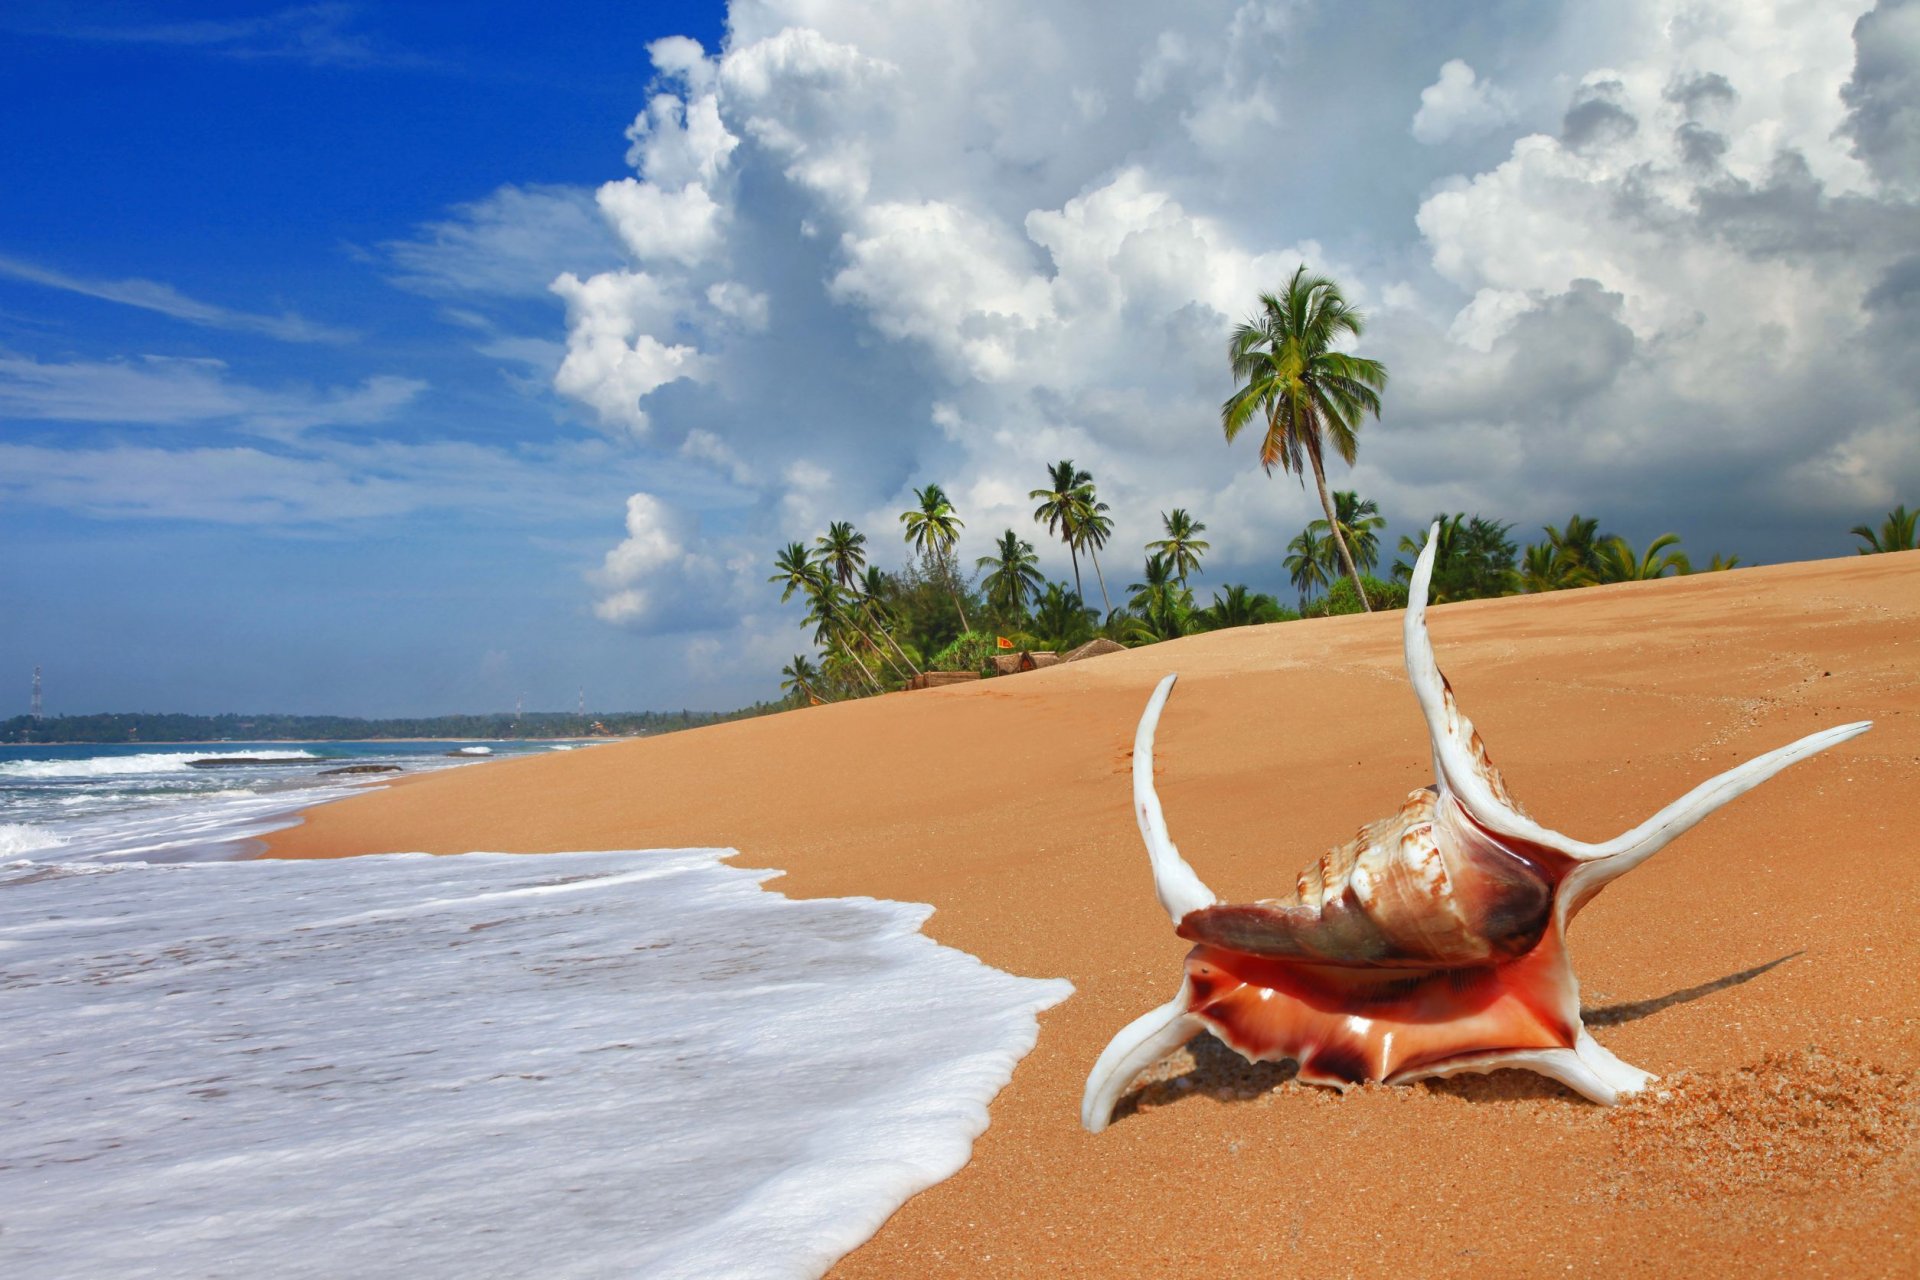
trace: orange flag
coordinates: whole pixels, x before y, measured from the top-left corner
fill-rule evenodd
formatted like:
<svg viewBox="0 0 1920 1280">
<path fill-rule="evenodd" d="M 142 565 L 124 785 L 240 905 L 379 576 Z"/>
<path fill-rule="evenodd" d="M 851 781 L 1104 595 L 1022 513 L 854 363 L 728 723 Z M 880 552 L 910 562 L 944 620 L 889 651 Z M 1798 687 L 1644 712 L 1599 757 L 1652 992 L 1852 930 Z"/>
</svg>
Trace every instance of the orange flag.
<svg viewBox="0 0 1920 1280">
<path fill-rule="evenodd" d="M 997 648 L 1004 650 L 1010 650 L 1015 647 L 1014 643 L 1007 637 L 1002 636 L 997 638 Z"/>
</svg>

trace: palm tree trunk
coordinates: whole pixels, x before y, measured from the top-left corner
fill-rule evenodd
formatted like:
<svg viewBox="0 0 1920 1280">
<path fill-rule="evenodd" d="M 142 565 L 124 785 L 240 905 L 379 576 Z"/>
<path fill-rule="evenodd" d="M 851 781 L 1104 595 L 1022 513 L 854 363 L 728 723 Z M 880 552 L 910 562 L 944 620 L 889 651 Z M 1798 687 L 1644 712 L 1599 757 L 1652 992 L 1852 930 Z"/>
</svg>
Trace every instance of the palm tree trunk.
<svg viewBox="0 0 1920 1280">
<path fill-rule="evenodd" d="M 1332 538 L 1348 573 L 1355 586 L 1363 612 L 1372 612 L 1365 590 L 1351 554 L 1337 521 L 1326 484 L 1318 451 L 1309 453 L 1319 495 Z"/>
<path fill-rule="evenodd" d="M 885 691 L 878 680 L 867 667 L 856 650 L 847 641 L 844 632 L 838 639 L 849 663 L 857 669 L 871 687 L 874 693 L 881 693 Z"/>
<path fill-rule="evenodd" d="M 1072 541 L 1068 541 L 1074 576 L 1076 594 L 1084 600 L 1080 573 L 1077 562 L 1077 548 Z"/>
<path fill-rule="evenodd" d="M 1106 614 L 1111 616 L 1112 610 L 1111 602 L 1104 584 L 1104 577 L 1099 565 L 1096 549 L 1090 545 L 1089 553 L 1094 565 L 1106 609 Z"/>
<path fill-rule="evenodd" d="M 901 649 L 890 633 L 881 625 L 871 606 L 863 600 L 862 607 L 867 616 L 870 626 L 884 638 L 900 660 L 913 675 L 920 674 L 916 666 Z"/>
<path fill-rule="evenodd" d="M 971 632 L 972 628 L 960 600 L 955 588 L 951 582 L 948 584 L 950 596 L 953 600 L 963 625 L 963 632 Z"/>
<path fill-rule="evenodd" d="M 905 678 L 906 673 L 901 671 L 899 664 L 895 663 L 880 646 L 870 633 L 849 618 L 844 625 L 858 635 L 865 645 L 879 655 L 886 664 L 892 668 L 895 674 Z M 863 610 L 867 612 L 870 622 L 872 613 L 866 606 L 864 601 L 859 601 Z"/>
</svg>

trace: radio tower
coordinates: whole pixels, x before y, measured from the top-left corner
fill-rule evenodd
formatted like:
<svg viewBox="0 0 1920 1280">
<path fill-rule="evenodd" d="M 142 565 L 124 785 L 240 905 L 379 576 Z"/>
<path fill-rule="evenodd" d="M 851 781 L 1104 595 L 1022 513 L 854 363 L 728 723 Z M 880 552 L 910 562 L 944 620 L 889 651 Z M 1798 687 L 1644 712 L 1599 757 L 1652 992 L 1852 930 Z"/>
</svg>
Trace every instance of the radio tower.
<svg viewBox="0 0 1920 1280">
<path fill-rule="evenodd" d="M 41 668 L 36 666 L 33 673 L 30 709 L 31 718 L 36 724 L 42 720 L 43 714 Z"/>
</svg>

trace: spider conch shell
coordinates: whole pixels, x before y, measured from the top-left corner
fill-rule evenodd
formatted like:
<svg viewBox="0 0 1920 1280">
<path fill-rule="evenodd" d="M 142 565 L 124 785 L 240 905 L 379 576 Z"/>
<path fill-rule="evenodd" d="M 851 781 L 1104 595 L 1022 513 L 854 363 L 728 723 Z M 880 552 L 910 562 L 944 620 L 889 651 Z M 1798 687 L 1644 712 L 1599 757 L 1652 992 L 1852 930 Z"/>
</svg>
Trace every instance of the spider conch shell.
<svg viewBox="0 0 1920 1280">
<path fill-rule="evenodd" d="M 1838 726 L 1781 747 L 1704 783 L 1625 834 L 1601 844 L 1578 841 L 1537 824 L 1515 802 L 1436 664 L 1425 616 L 1438 527 L 1436 523 L 1414 569 L 1404 619 L 1405 663 L 1431 738 L 1436 784 L 1411 793 L 1396 815 L 1370 825 L 1302 871 L 1287 896 L 1242 904 L 1221 904 L 1174 847 L 1152 782 L 1154 729 L 1176 677 L 1168 674 L 1153 693 L 1137 731 L 1133 765 L 1134 801 L 1160 901 L 1183 938 L 1194 942 L 1176 998 L 1125 1027 L 1099 1056 L 1081 1103 L 1084 1127 L 1098 1133 L 1138 1073 L 1204 1029 L 1251 1061 L 1295 1060 L 1302 1081 L 1339 1087 L 1368 1080 L 1397 1084 L 1428 1077 L 1520 1066 L 1556 1079 L 1598 1104 L 1611 1105 L 1657 1078 L 1618 1059 L 1586 1031 L 1564 938 L 1567 923 L 1596 893 L 1720 807 L 1794 763 L 1866 732 L 1870 721 Z"/>
</svg>

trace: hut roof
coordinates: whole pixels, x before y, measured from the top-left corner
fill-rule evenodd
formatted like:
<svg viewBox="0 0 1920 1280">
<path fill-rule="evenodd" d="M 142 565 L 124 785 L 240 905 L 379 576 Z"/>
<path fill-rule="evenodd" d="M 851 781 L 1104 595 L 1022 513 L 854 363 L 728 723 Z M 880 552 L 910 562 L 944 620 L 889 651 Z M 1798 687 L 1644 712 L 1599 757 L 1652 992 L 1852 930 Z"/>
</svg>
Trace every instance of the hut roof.
<svg viewBox="0 0 1920 1280">
<path fill-rule="evenodd" d="M 1068 652 L 1060 660 L 1064 662 L 1071 662 L 1112 653 L 1125 651 L 1126 646 L 1106 637 L 1098 637 Z"/>
<path fill-rule="evenodd" d="M 1051 651 L 1024 651 L 1017 654 L 1006 654 L 994 655 L 992 659 L 997 674 L 1006 675 L 1053 665 L 1061 661 L 1060 655 Z"/>
</svg>

